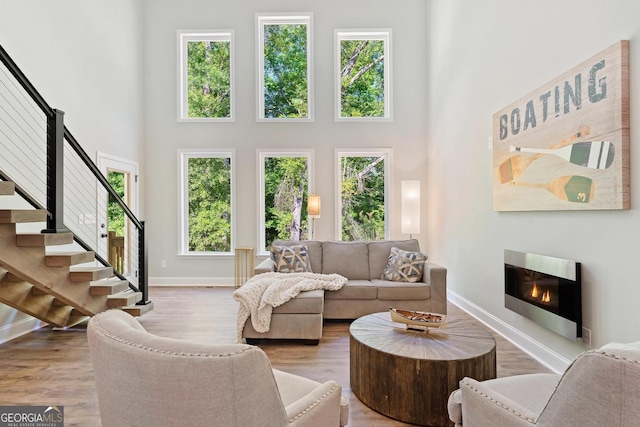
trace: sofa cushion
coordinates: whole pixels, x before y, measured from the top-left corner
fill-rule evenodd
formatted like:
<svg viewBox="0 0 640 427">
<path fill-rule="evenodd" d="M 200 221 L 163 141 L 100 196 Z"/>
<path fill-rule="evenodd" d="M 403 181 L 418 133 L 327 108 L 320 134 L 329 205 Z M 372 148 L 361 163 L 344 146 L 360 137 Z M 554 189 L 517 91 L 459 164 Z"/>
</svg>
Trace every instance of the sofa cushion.
<svg viewBox="0 0 640 427">
<path fill-rule="evenodd" d="M 424 266 L 427 256 L 418 252 L 406 251 L 393 247 L 389 256 L 387 266 L 379 279 L 403 282 L 419 282 L 422 278 Z"/>
<path fill-rule="evenodd" d="M 350 280 L 369 280 L 369 270 L 368 247 L 367 243 L 359 242 L 324 241 L 322 245 L 323 258 L 322 263 L 322 273 L 327 274 L 336 273 L 345 277 Z"/>
<path fill-rule="evenodd" d="M 376 285 L 372 284 L 369 280 L 349 280 L 343 288 L 337 291 L 329 291 L 325 292 L 325 299 L 336 299 L 341 300 L 348 299 L 355 300 L 353 299 L 375 300 L 377 296 L 377 290 Z"/>
<path fill-rule="evenodd" d="M 396 282 L 384 280 L 371 280 L 372 285 L 377 286 L 377 299 L 387 301 L 397 301 L 401 300 L 405 301 L 416 300 L 427 300 L 431 298 L 431 291 L 430 286 L 422 282 L 413 283 L 401 282 Z"/>
<path fill-rule="evenodd" d="M 420 251 L 419 244 L 416 239 L 410 239 L 408 240 L 386 241 L 373 241 L 368 243 L 369 255 L 369 279 L 379 279 L 388 263 L 388 259 L 392 246 L 407 251 Z"/>
<path fill-rule="evenodd" d="M 322 256 L 322 243 L 323 242 L 319 241 L 310 240 L 302 241 L 276 240 L 271 244 L 274 246 L 288 246 L 303 245 L 307 247 L 307 250 L 311 264 L 311 271 L 315 273 L 322 273 L 322 265 L 323 261 Z"/>
<path fill-rule="evenodd" d="M 317 290 L 314 290 L 301 292 L 294 298 L 279 306 L 273 309 L 273 313 L 287 314 L 322 313 L 324 306 L 324 299 L 323 297 L 325 292 L 322 288 Z"/>
<path fill-rule="evenodd" d="M 271 245 L 271 257 L 275 265 L 275 271 L 282 273 L 305 272 L 311 272 L 311 265 L 306 246 L 302 245 L 287 246 L 283 245 Z"/>
</svg>

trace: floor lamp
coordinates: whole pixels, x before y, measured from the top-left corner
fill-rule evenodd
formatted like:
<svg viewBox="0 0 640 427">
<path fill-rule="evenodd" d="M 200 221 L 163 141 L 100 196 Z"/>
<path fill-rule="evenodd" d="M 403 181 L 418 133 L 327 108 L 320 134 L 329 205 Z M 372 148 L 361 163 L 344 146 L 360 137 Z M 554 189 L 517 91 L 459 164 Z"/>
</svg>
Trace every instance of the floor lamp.
<svg viewBox="0 0 640 427">
<path fill-rule="evenodd" d="M 320 218 L 321 208 L 321 200 L 319 195 L 313 193 L 308 196 L 308 218 L 312 218 L 311 233 L 310 237 L 313 241 L 315 230 L 315 219 Z"/>
<path fill-rule="evenodd" d="M 409 234 L 411 239 L 413 234 L 420 234 L 420 181 L 416 180 L 401 181 L 401 196 L 402 202 L 401 204 L 402 212 L 401 222 L 402 234 Z"/>
</svg>

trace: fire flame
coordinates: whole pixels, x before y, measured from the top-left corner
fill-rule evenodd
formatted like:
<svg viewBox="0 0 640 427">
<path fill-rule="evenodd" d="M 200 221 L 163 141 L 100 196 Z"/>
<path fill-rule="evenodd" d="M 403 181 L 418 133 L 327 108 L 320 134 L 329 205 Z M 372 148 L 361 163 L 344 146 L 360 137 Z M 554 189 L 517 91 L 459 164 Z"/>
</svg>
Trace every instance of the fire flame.
<svg viewBox="0 0 640 427">
<path fill-rule="evenodd" d="M 550 301 L 550 293 L 548 289 L 543 295 L 542 298 L 542 302 L 545 303 L 549 303 Z"/>
<path fill-rule="evenodd" d="M 548 291 L 547 289 L 541 296 L 540 298 L 541 302 L 546 303 L 550 303 L 551 298 L 549 289 Z M 537 287 L 537 284 L 534 282 L 531 293 L 531 297 L 536 299 L 540 296 L 540 292 Z"/>
</svg>

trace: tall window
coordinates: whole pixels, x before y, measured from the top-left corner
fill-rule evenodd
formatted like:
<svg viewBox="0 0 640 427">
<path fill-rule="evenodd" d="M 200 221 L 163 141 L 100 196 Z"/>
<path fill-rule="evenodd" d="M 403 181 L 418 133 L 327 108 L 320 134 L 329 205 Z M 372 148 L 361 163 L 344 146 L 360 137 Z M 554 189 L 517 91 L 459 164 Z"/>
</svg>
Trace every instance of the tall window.
<svg viewBox="0 0 640 427">
<path fill-rule="evenodd" d="M 391 149 L 375 149 L 358 151 L 336 150 L 337 167 L 338 199 L 337 207 L 338 211 L 337 238 L 344 241 L 363 240 L 376 240 L 389 239 L 389 176 L 391 157 Z"/>
<path fill-rule="evenodd" d="M 336 121 L 388 121 L 392 119 L 391 29 L 383 30 L 335 30 L 335 40 L 336 66 L 335 77 Z"/>
<path fill-rule="evenodd" d="M 307 215 L 307 199 L 311 185 L 313 150 L 303 151 L 258 151 L 260 170 L 260 203 L 261 221 L 260 228 L 261 234 L 260 253 L 268 252 L 271 244 L 275 239 L 294 240 L 307 240 L 310 233 L 310 227 Z"/>
<path fill-rule="evenodd" d="M 233 232 L 234 190 L 234 176 L 232 167 L 234 163 L 234 151 L 212 151 L 179 150 L 181 203 L 180 212 L 181 227 L 180 254 L 210 254 L 215 253 L 230 254 L 234 246 Z"/>
<path fill-rule="evenodd" d="M 235 120 L 234 113 L 235 97 L 233 79 L 233 30 L 222 30 L 220 31 L 194 32 L 178 31 L 180 64 L 179 73 L 179 121 L 231 121 Z"/>
<path fill-rule="evenodd" d="M 312 14 L 289 14 L 285 16 L 280 15 L 256 14 L 256 19 L 258 79 L 257 121 L 297 120 L 302 121 L 313 121 L 313 75 L 312 52 Z"/>
</svg>

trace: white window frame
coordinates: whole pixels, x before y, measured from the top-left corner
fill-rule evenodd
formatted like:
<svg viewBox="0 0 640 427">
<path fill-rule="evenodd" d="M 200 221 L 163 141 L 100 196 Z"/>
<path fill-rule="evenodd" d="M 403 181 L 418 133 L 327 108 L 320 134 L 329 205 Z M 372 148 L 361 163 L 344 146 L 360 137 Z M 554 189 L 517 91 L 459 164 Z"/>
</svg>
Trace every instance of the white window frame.
<svg viewBox="0 0 640 427">
<path fill-rule="evenodd" d="M 308 184 L 307 193 L 311 194 L 314 189 L 314 149 L 303 149 L 299 150 L 291 149 L 267 149 L 269 150 L 257 149 L 257 157 L 259 172 L 257 177 L 258 181 L 258 204 L 259 208 L 258 219 L 259 245 L 256 255 L 269 255 L 269 252 L 265 249 L 266 245 L 265 214 L 265 159 L 271 157 L 306 157 L 308 164 Z M 312 224 L 310 221 L 309 226 L 309 233 L 312 234 Z"/>
<path fill-rule="evenodd" d="M 255 17 L 256 23 L 256 45 L 257 83 L 256 122 L 314 122 L 314 98 L 313 33 L 313 13 L 308 13 L 256 13 Z M 308 116 L 304 118 L 266 118 L 264 112 L 264 25 L 285 25 L 287 24 L 301 24 L 307 26 L 307 88 Z"/>
<path fill-rule="evenodd" d="M 178 122 L 235 122 L 235 80 L 234 76 L 235 72 L 235 44 L 234 42 L 235 34 L 234 30 L 177 30 L 178 48 L 178 68 L 177 72 L 178 78 Z M 187 43 L 195 41 L 211 42 L 228 41 L 230 44 L 230 117 L 210 118 L 192 118 L 188 117 L 188 80 Z"/>
<path fill-rule="evenodd" d="M 334 73 L 335 121 L 340 122 L 386 122 L 393 121 L 393 90 L 392 31 L 389 27 L 385 29 L 338 29 L 334 30 L 334 58 L 335 66 Z M 340 45 L 342 40 L 382 40 L 384 43 L 384 108 L 385 113 L 383 117 L 343 117 L 341 107 L 341 52 Z"/>
<path fill-rule="evenodd" d="M 229 256 L 234 254 L 236 237 L 236 184 L 235 173 L 236 165 L 234 149 L 180 149 L 178 152 L 178 187 L 179 195 L 178 218 L 179 242 L 178 255 L 183 256 L 196 257 Z M 231 158 L 231 243 L 229 252 L 201 252 L 189 251 L 188 208 L 188 160 L 191 158 Z"/>
<path fill-rule="evenodd" d="M 342 240 L 342 196 L 341 173 L 341 157 L 384 157 L 384 193 L 385 201 L 384 205 L 385 211 L 385 239 L 389 241 L 390 237 L 392 219 L 391 206 L 393 206 L 390 190 L 392 181 L 391 173 L 392 167 L 393 149 L 389 148 L 378 148 L 346 149 L 337 148 L 335 151 L 335 179 L 336 209 L 335 213 L 336 217 L 335 240 Z"/>
</svg>

